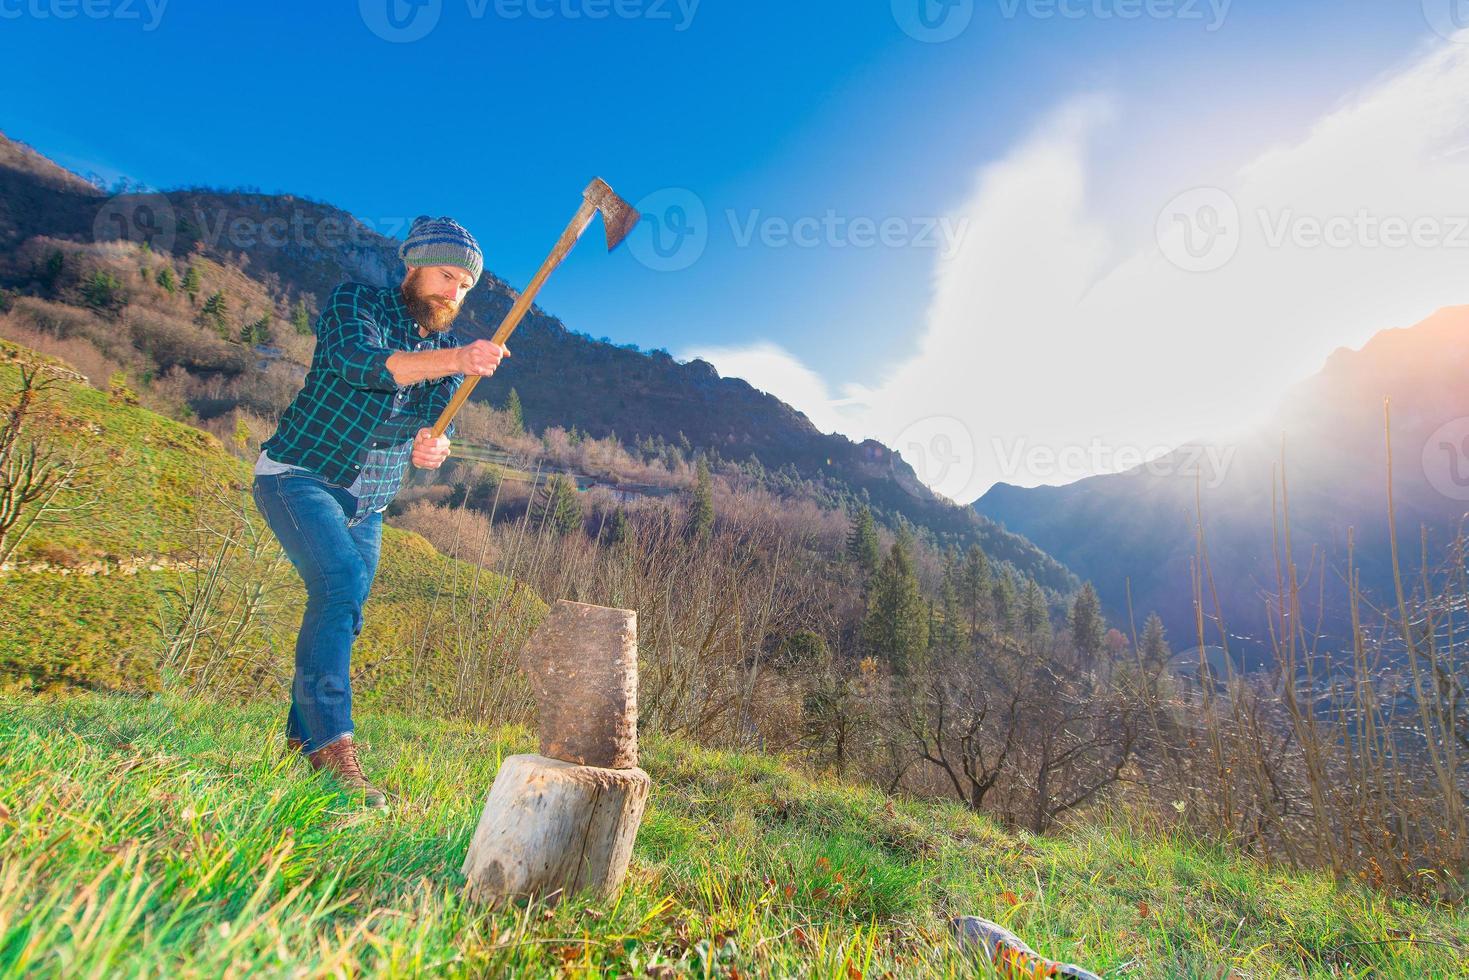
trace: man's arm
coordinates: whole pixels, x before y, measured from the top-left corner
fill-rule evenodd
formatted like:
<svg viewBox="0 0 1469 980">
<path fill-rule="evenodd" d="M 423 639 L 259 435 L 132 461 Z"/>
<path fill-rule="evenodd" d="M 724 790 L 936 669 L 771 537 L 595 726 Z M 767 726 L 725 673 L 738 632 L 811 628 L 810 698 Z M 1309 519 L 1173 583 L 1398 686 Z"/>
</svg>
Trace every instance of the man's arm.
<svg viewBox="0 0 1469 980">
<path fill-rule="evenodd" d="M 393 351 L 384 346 L 382 332 L 373 315 L 362 286 L 349 283 L 337 287 L 332 293 L 320 317 L 317 330 L 317 347 L 328 368 L 354 387 L 368 390 L 395 391 L 399 384 L 385 365 Z"/>
<path fill-rule="evenodd" d="M 475 375 L 488 377 L 493 374 L 503 357 L 510 355 L 508 349 L 487 340 L 476 340 L 466 346 L 416 352 L 395 351 L 385 360 L 385 366 L 399 386 L 458 375 Z"/>
<path fill-rule="evenodd" d="M 362 288 L 354 284 L 344 284 L 333 291 L 319 321 L 317 344 L 328 366 L 354 387 L 371 390 L 390 391 L 416 382 L 466 374 L 490 376 L 509 350 L 489 341 L 479 340 L 463 347 L 414 352 L 395 351 L 385 346 L 382 332 L 362 295 Z"/>
</svg>

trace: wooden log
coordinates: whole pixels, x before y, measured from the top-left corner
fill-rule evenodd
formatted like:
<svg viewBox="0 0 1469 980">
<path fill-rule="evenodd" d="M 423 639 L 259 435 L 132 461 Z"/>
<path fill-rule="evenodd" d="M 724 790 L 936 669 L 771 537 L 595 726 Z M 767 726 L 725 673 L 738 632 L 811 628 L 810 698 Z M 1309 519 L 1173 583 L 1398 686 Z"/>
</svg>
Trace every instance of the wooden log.
<svg viewBox="0 0 1469 980">
<path fill-rule="evenodd" d="M 621 769 L 637 767 L 637 673 L 636 612 L 559 599 L 523 648 L 518 658 L 531 683 L 537 705 L 541 755 L 586 766 Z"/>
<path fill-rule="evenodd" d="M 489 794 L 463 866 L 470 898 L 496 904 L 515 897 L 537 897 L 555 900 L 584 890 L 604 899 L 618 890 L 625 874 L 651 785 L 648 775 L 641 768 L 621 769 L 581 766 L 537 755 L 516 755 L 505 758 Z"/>
</svg>

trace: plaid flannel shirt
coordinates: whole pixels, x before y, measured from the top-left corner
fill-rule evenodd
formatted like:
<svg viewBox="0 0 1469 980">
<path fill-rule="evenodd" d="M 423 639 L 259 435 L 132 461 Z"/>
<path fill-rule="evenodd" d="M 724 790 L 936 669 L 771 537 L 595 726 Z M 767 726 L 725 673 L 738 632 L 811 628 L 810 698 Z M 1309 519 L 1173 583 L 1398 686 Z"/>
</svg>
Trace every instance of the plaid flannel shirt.
<svg viewBox="0 0 1469 980">
<path fill-rule="evenodd" d="M 316 347 L 303 387 L 282 416 L 276 432 L 261 448 L 274 460 L 313 471 L 340 488 L 354 487 L 360 501 L 353 522 L 385 507 L 400 489 L 417 430 L 433 424 L 463 380 L 461 375 L 400 386 L 385 365 L 394 352 L 440 349 L 457 345 L 450 332 L 421 336 L 397 286 L 377 287 L 359 283 L 343 283 L 333 291 L 318 320 Z"/>
</svg>

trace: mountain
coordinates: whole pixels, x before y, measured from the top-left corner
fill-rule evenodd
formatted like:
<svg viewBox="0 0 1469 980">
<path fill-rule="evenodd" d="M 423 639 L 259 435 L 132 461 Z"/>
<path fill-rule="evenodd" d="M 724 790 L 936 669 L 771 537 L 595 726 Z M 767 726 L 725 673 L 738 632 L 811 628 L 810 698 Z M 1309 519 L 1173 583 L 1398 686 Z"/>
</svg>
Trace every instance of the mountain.
<svg viewBox="0 0 1469 980">
<path fill-rule="evenodd" d="M 655 437 L 692 446 L 736 462 L 756 458 L 767 472 L 807 483 L 827 501 L 868 502 L 881 521 L 895 527 L 906 521 L 960 547 L 976 541 L 991 555 L 1063 595 L 1078 585 L 1067 569 L 1017 534 L 1007 532 L 982 515 L 931 493 L 899 455 L 874 440 L 855 443 L 843 436 L 820 433 L 803 413 L 738 378 L 722 378 L 706 361 L 676 362 L 666 352 L 621 348 L 573 330 L 535 306 L 514 335 L 515 356 L 473 395 L 500 405 L 514 386 L 529 423 L 536 428 L 557 425 L 602 437 L 614 432 L 624 440 Z M 36 236 L 96 244 L 122 239 L 180 256 L 200 254 L 239 270 L 274 298 L 281 319 L 300 301 L 313 313 L 335 285 L 348 279 L 383 284 L 401 275 L 396 242 L 333 206 L 291 195 L 200 188 L 107 195 L 28 148 L 0 135 L 0 286 L 31 282 L 36 273 L 16 256 Z M 461 338 L 489 337 L 517 295 L 511 285 L 487 270 L 455 328 Z"/>
<path fill-rule="evenodd" d="M 1197 553 L 1196 499 L 1201 506 L 1209 564 L 1234 645 L 1262 654 L 1270 647 L 1266 597 L 1277 594 L 1276 555 L 1284 549 L 1272 539 L 1272 511 L 1281 516 L 1280 496 L 1272 500 L 1283 459 L 1292 552 L 1301 573 L 1306 625 L 1321 611 L 1324 631 L 1338 640 L 1350 633 L 1345 577 L 1349 531 L 1363 588 L 1371 598 L 1392 604 L 1393 586 L 1389 533 L 1384 398 L 1391 405 L 1393 491 L 1402 569 L 1412 587 L 1419 569 L 1420 527 L 1428 534 L 1430 565 L 1441 559 L 1469 504 L 1469 306 L 1446 308 L 1413 327 L 1381 331 L 1359 350 L 1337 349 L 1317 374 L 1290 389 L 1269 420 L 1235 441 L 1187 444 L 1154 463 L 1057 487 L 995 486 L 973 505 L 979 512 L 1024 535 L 1096 585 L 1113 616 L 1126 616 L 1128 580 L 1138 624 L 1150 609 L 1158 611 L 1178 646 L 1196 642 L 1191 564 Z M 1214 612 L 1206 589 L 1206 611 Z"/>
</svg>

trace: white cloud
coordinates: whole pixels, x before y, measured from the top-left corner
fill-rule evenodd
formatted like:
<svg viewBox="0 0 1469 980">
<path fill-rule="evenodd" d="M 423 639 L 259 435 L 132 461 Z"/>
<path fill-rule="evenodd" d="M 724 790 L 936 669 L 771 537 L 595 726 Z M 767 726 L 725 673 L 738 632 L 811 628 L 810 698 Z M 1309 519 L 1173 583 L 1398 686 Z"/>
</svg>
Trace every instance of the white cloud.
<svg viewBox="0 0 1469 980">
<path fill-rule="evenodd" d="M 750 346 L 697 348 L 678 354 L 680 360 L 700 358 L 715 366 L 721 376 L 742 378 L 758 389 L 765 391 L 804 412 L 816 427 L 823 432 L 849 431 L 851 426 L 861 421 L 841 411 L 844 401 L 834 398 L 823 379 L 788 352 L 772 342 L 761 342 Z"/>
<path fill-rule="evenodd" d="M 1088 184 L 1087 141 L 1114 116 L 1108 101 L 1088 97 L 1065 106 L 1002 159 L 982 167 L 955 218 L 969 229 L 958 250 L 937 262 L 925 321 L 913 355 L 870 389 L 847 389 L 860 403 L 843 405 L 816 374 L 772 344 L 698 352 L 725 373 L 739 375 L 801 408 L 823 430 L 877 438 L 901 450 L 926 481 L 958 500 L 970 500 L 999 480 L 1027 485 L 1064 482 L 1196 437 L 1219 436 L 1265 414 L 1288 385 L 1315 370 L 1332 348 L 1363 343 L 1376 330 L 1415 323 L 1439 307 L 1469 300 L 1469 99 L 1469 44 L 1446 43 L 1346 100 L 1291 145 L 1264 149 L 1211 197 L 1237 208 L 1216 212 L 1224 239 L 1207 238 L 1209 214 L 1165 215 L 1157 241 L 1153 230 L 1170 199 L 1200 183 L 1186 174 L 1139 173 L 1155 191 L 1148 206 L 1114 226 L 1103 226 L 1091 213 L 1088 200 L 1109 190 Z M 1185 271 L 1169 260 L 1191 243 L 1207 266 L 1232 253 L 1227 263 L 1211 271 Z M 1048 449 L 1071 460 L 1066 466 L 1036 465 Z M 1200 250 L 1213 240 L 1234 247 L 1218 254 Z"/>
</svg>

